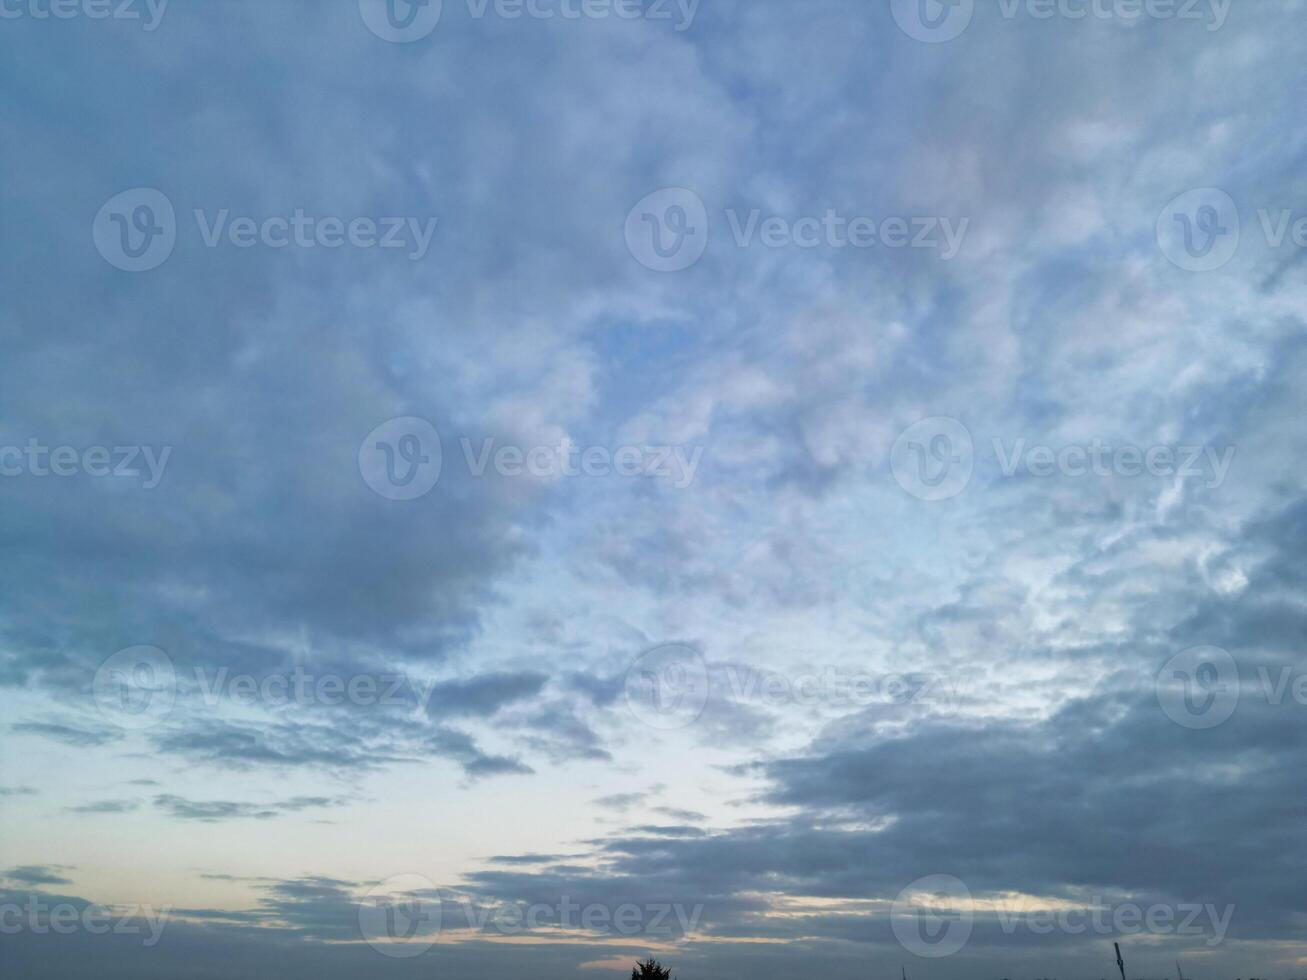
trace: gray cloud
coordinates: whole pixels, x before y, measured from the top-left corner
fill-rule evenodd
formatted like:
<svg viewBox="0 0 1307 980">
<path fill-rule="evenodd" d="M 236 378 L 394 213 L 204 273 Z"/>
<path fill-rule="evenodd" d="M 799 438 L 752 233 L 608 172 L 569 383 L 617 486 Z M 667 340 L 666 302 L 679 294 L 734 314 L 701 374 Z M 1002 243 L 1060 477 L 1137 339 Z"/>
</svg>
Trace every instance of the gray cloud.
<svg viewBox="0 0 1307 980">
<path fill-rule="evenodd" d="M 456 3 L 422 44 L 386 45 L 363 27 L 356 4 L 175 5 L 157 33 L 123 21 L 9 19 L 0 35 L 0 139 L 13 180 L 3 185 L 0 442 L 172 447 L 160 485 L 26 475 L 0 478 L 0 695 L 16 712 L 12 781 L 42 786 L 52 850 L 13 858 L 59 885 L 57 835 L 136 823 L 80 820 L 131 801 L 86 802 L 88 774 L 150 764 L 151 818 L 247 822 L 250 833 L 298 827 L 382 777 L 430 787 L 459 838 L 485 822 L 458 784 L 507 775 L 544 800 L 578 786 L 616 834 L 583 845 L 495 842 L 491 870 L 445 883 L 478 903 L 575 898 L 705 903 L 708 944 L 685 938 L 670 957 L 682 976 L 864 976 L 901 958 L 880 906 L 919 873 L 954 872 L 986 897 L 1017 889 L 1074 902 L 1090 890 L 1237 902 L 1234 939 L 1202 962 L 1211 975 L 1294 975 L 1304 903 L 1294 775 L 1304 752 L 1293 707 L 1251 700 L 1221 729 L 1188 733 L 1159 717 L 1151 677 L 1175 650 L 1202 642 L 1230 648 L 1252 689 L 1260 669 L 1298 668 L 1304 639 L 1304 284 L 1299 257 L 1260 240 L 1255 212 L 1302 202 L 1300 11 L 1294 5 L 1236 4 L 1220 31 L 1177 20 L 1014 16 L 982 2 L 964 36 L 939 46 L 908 38 L 884 3 L 703 3 L 694 24 L 469 19 Z M 213 972 L 335 978 L 375 973 L 378 957 L 356 940 L 357 871 L 290 845 L 290 854 L 319 877 L 255 880 L 252 908 L 192 909 L 149 954 L 111 939 L 5 937 L 14 976 L 187 977 Z M 678 734 L 644 729 L 622 703 L 625 672 L 635 654 L 665 636 L 696 636 L 713 664 L 792 674 L 832 664 L 945 678 L 959 694 L 949 714 L 931 704 L 761 705 L 716 686 L 695 726 Z M 353 250 L 206 248 L 192 223 L 195 208 L 252 215 L 401 213 L 441 219 L 424 262 Z M 695 484 L 470 476 L 459 437 L 519 443 L 705 446 Z M 970 219 L 964 250 L 947 264 L 919 249 L 737 248 L 724 208 L 786 215 L 930 213 Z M 1004 476 L 993 440 L 1070 445 L 1101 438 L 1116 444 L 1234 446 L 1237 459 L 1221 487 L 1182 479 Z M 195 670 L 268 675 L 300 666 L 347 676 L 393 672 L 436 682 L 429 705 L 208 706 L 191 684 Z M 183 229 L 170 260 L 147 275 L 122 274 L 96 255 L 87 227 L 110 195 L 147 184 L 171 197 Z M 628 255 L 620 227 L 633 202 L 670 184 L 698 192 L 711 214 L 707 251 L 691 270 L 655 276 Z M 1230 266 L 1209 275 L 1177 270 L 1156 247 L 1158 213 L 1180 191 L 1217 184 L 1237 199 L 1245 229 Z M 157 727 L 128 735 L 94 714 L 95 671 L 113 651 L 145 642 L 167 650 L 180 680 L 176 707 Z M 975 474 L 958 498 L 930 505 L 899 491 L 888 454 L 906 425 L 934 414 L 962 419 L 975 439 Z M 358 475 L 361 439 L 389 417 L 428 417 L 444 437 L 441 482 L 419 502 L 382 500 Z M 395 975 L 520 976 L 564 977 L 643 947 L 525 943 L 511 950 L 469 940 L 393 968 Z M 1109 974 L 1090 942 L 1006 937 L 984 918 L 974 948 L 937 967 L 940 977 Z M 309 794 L 260 805 L 233 787 L 257 776 L 309 785 Z M 688 752 L 666 793 L 641 792 L 655 763 Z M 1137 976 L 1170 971 L 1173 943 L 1137 951 Z M 54 757 L 71 765 L 66 790 L 39 781 Z M 212 780 L 213 801 L 192 800 L 191 779 Z M 199 834 L 192 865 L 219 866 Z"/>
<path fill-rule="evenodd" d="M 64 876 L 62 872 L 74 869 L 59 865 L 27 865 L 10 869 L 2 873 L 4 878 L 27 885 L 67 885 L 72 883 L 70 879 Z"/>
<path fill-rule="evenodd" d="M 138 801 L 124 800 L 105 800 L 75 806 L 67 808 L 67 812 L 86 815 L 105 814 L 118 814 L 132 812 L 138 809 L 140 805 Z"/>
<path fill-rule="evenodd" d="M 179 819 L 213 822 L 235 819 L 251 819 L 264 820 L 291 813 L 342 806 L 350 802 L 348 797 L 312 797 L 304 796 L 263 804 L 227 801 L 194 801 L 170 794 L 160 794 L 153 799 L 157 808 Z"/>
<path fill-rule="evenodd" d="M 434 685 L 426 711 L 432 718 L 465 717 L 469 716 L 486 717 L 494 714 L 512 703 L 539 696 L 548 679 L 546 675 L 530 672 L 486 674 L 468 679 Z"/>
<path fill-rule="evenodd" d="M 82 727 L 75 725 L 50 722 L 24 722 L 10 725 L 9 730 L 20 735 L 32 735 L 50 739 L 73 747 L 86 748 L 103 746 L 120 738 L 120 733 L 106 726 Z"/>
</svg>

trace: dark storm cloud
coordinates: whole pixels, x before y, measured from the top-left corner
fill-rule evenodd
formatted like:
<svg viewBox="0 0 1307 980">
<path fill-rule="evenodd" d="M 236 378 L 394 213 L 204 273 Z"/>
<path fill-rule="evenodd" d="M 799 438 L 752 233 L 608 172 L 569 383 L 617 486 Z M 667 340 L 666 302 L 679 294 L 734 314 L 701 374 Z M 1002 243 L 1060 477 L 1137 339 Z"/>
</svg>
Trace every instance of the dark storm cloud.
<svg viewBox="0 0 1307 980">
<path fill-rule="evenodd" d="M 1252 939 L 1276 935 L 1296 919 L 1307 891 L 1283 879 L 1277 868 L 1307 859 L 1307 849 L 1296 827 L 1297 775 L 1276 759 L 1307 748 L 1297 706 L 1242 706 L 1231 721 L 1210 733 L 1185 730 L 1166 717 L 1152 691 L 1131 691 L 1073 701 L 1047 719 L 1023 724 L 932 725 L 903 737 L 850 740 L 813 755 L 759 764 L 771 782 L 767 802 L 801 809 L 805 816 L 784 822 L 708 835 L 628 836 L 602 842 L 597 849 L 611 874 L 708 897 L 780 891 L 820 897 L 892 901 L 899 890 L 920 876 L 942 873 L 958 876 L 978 897 L 1013 891 L 1068 900 L 1118 889 L 1159 902 L 1209 902 L 1238 908 L 1231 935 Z M 804 933 L 840 936 L 850 922 L 869 939 L 875 930 L 865 919 L 813 914 L 801 926 Z M 742 934 L 790 926 L 708 918 L 708 927 Z M 847 830 L 849 823 L 879 826 L 874 830 Z"/>
<path fill-rule="evenodd" d="M 516 713 L 509 719 L 523 730 L 522 743 L 555 763 L 577 760 L 596 762 L 612 761 L 612 754 L 604 747 L 602 737 L 581 715 L 576 704 L 564 699 L 552 699 L 531 710 Z"/>
<path fill-rule="evenodd" d="M 867 711 L 835 719 L 808 747 L 788 717 L 714 693 L 693 735 L 786 815 L 728 830 L 696 830 L 704 815 L 658 807 L 677 827 L 640 826 L 541 868 L 531 854 L 453 883 L 482 908 L 515 901 L 702 902 L 710 938 L 777 941 L 681 943 L 666 954 L 681 976 L 863 977 L 900 961 L 882 905 L 917 874 L 957 873 L 981 896 L 1017 888 L 1072 900 L 1093 888 L 1238 903 L 1235 932 L 1268 940 L 1205 959 L 1209 975 L 1293 975 L 1302 923 L 1301 710 L 1252 702 L 1215 732 L 1181 731 L 1161 717 L 1147 682 L 1177 645 L 1222 642 L 1254 685 L 1258 668 L 1300 665 L 1304 645 L 1301 474 L 1301 266 L 1261 252 L 1248 227 L 1233 274 L 1194 275 L 1170 267 L 1154 246 L 1156 212 L 1183 187 L 1223 183 L 1244 208 L 1300 200 L 1301 15 L 1278 4 L 1239 4 L 1221 34 L 1151 19 L 1006 17 L 982 2 L 968 35 L 938 47 L 905 36 L 884 4 L 720 1 L 684 34 L 619 22 L 467 21 L 453 3 L 432 39 L 402 48 L 368 34 L 354 2 L 177 4 L 159 33 L 95 19 L 7 19 L 0 31 L 0 149 L 12 179 L 1 184 L 0 441 L 170 446 L 172 461 L 158 488 L 22 477 L 0 480 L 0 684 L 59 705 L 12 727 L 21 753 L 63 743 L 87 769 L 118 761 L 119 733 L 62 714 L 90 708 L 95 669 L 115 649 L 146 642 L 166 648 L 185 682 L 193 668 L 259 672 L 302 660 L 343 673 L 416 665 L 442 678 L 439 712 L 415 718 L 346 709 L 219 719 L 187 698 L 142 740 L 166 762 L 218 781 L 213 802 L 160 793 L 157 811 L 183 820 L 261 820 L 250 832 L 277 833 L 328 797 L 245 803 L 231 770 L 358 781 L 385 767 L 440 780 L 421 763 L 452 763 L 464 777 L 529 776 L 537 764 L 605 763 L 623 743 L 649 744 L 620 704 L 627 651 L 641 632 L 868 634 L 896 620 L 838 616 L 834 545 L 880 566 L 864 607 L 903 611 L 880 641 L 970 675 L 962 719 Z M 257 882 L 253 908 L 188 909 L 155 950 L 109 937 L 5 936 L 6 972 L 71 980 L 198 976 L 572 978 L 589 962 L 647 954 L 646 945 L 447 943 L 413 962 L 387 960 L 359 941 L 356 898 L 370 883 L 322 877 Z M 1243 482 L 1219 496 L 1173 486 L 1166 500 L 1132 482 L 998 481 L 982 468 L 965 496 L 933 508 L 898 495 L 884 458 L 902 424 L 933 413 L 967 415 L 977 434 L 1118 433 L 1141 439 L 1238 440 Z M 622 428 L 711 448 L 695 489 L 586 496 L 462 471 L 450 437 L 440 486 L 420 502 L 383 501 L 361 482 L 354 453 L 375 424 L 406 413 L 427 416 L 447 437 L 467 431 L 523 440 Z M 358 254 L 205 248 L 190 229 L 167 264 L 142 277 L 111 270 L 92 249 L 87 225 L 110 194 L 146 183 L 169 193 L 184 224 L 196 207 L 274 216 L 305 206 L 343 216 L 387 209 L 442 219 L 430 261 L 404 265 Z M 917 252 L 732 249 L 719 208 L 736 203 L 818 215 L 831 205 L 883 214 L 912 209 L 971 215 L 976 249 L 946 266 Z M 684 275 L 651 277 L 626 253 L 619 221 L 641 194 L 673 182 L 695 187 L 714 214 L 711 250 Z M 941 977 L 1110 975 L 1089 940 L 1001 935 L 983 921 L 1002 958 L 963 955 L 932 970 Z M 551 609 L 524 622 L 533 657 L 479 679 L 467 659 L 517 642 L 478 644 L 517 585 L 510 574 L 535 554 L 560 573 L 526 601 Z M 595 806 L 623 822 L 654 799 L 606 773 Z M 615 644 L 584 635 L 594 606 L 617 621 Z M 483 749 L 484 727 L 526 758 Z M 1170 948 L 1134 975 L 1169 972 Z"/>
<path fill-rule="evenodd" d="M 958 876 L 979 899 L 994 899 L 1013 892 L 1044 900 L 1089 904 L 1096 898 L 1234 908 L 1226 950 L 1288 934 L 1307 905 L 1307 887 L 1280 872 L 1307 860 L 1307 847 L 1298 825 L 1299 771 L 1283 761 L 1307 755 L 1302 706 L 1289 694 L 1277 699 L 1267 680 L 1302 673 L 1307 617 L 1300 600 L 1307 577 L 1298 558 L 1307 548 L 1307 501 L 1295 498 L 1232 535 L 1221 562 L 1247 567 L 1247 586 L 1220 594 L 1182 577 L 1155 591 L 1154 609 L 1170 606 L 1182 612 L 1173 624 L 1140 606 L 1135 646 L 1088 646 L 1084 661 L 1105 660 L 1117 668 L 1085 696 L 1068 698 L 1053 686 L 1025 718 L 923 716 L 885 728 L 877 705 L 832 721 L 805 753 L 742 765 L 737 772 L 765 779 L 758 800 L 796 815 L 709 834 L 695 827 L 635 827 L 593 844 L 591 859 L 610 877 L 661 892 L 699 896 L 709 906 L 704 926 L 713 936 L 796 938 L 817 936 L 860 943 L 892 942 L 885 911 L 902 887 L 927 874 Z M 1167 716 L 1155 680 L 1170 656 L 1195 643 L 1226 646 L 1238 664 L 1240 700 L 1230 719 L 1210 730 L 1187 729 Z M 976 920 L 976 946 L 1000 948 L 1019 958 L 1041 947 L 1074 957 L 1066 948 L 1089 940 L 1006 931 L 991 912 Z M 765 906 L 792 896 L 818 897 L 833 907 L 772 919 L 734 901 L 739 895 L 758 895 Z M 989 622 L 979 606 L 962 602 L 942 611 L 927 624 Z M 498 895 L 535 886 L 510 876 L 473 877 Z M 622 812 L 645 802 L 649 794 L 635 792 L 604 797 L 595 804 Z M 574 891 L 586 887 L 593 872 L 577 870 L 551 886 Z M 842 912 L 839 901 L 881 904 Z"/>
<path fill-rule="evenodd" d="M 487 717 L 516 702 L 537 697 L 549 679 L 546 675 L 532 672 L 486 674 L 468 679 L 438 684 L 432 688 L 426 711 L 433 719 L 467 717 Z"/>
<path fill-rule="evenodd" d="M 596 672 L 582 672 L 572 671 L 564 675 L 563 682 L 569 688 L 578 691 L 598 707 L 610 707 L 622 696 L 625 679 L 625 673 L 607 674 L 600 674 Z"/>
<path fill-rule="evenodd" d="M 473 778 L 501 775 L 530 775 L 533 771 L 530 766 L 514 758 L 483 753 L 471 738 L 464 733 L 450 729 L 441 729 L 426 739 L 426 745 L 433 755 L 452 758 L 462 766 L 466 775 Z"/>
</svg>

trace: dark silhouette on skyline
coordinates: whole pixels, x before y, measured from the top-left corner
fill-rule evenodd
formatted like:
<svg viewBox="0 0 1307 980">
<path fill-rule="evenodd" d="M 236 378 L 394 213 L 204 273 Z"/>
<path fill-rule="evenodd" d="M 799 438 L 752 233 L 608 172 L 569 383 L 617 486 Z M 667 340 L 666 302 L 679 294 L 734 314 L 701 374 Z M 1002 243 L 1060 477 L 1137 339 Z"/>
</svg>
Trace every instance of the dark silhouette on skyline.
<svg viewBox="0 0 1307 980">
<path fill-rule="evenodd" d="M 632 971 L 631 980 L 672 980 L 670 969 L 664 967 L 652 957 L 646 961 L 638 961 L 636 966 Z"/>
</svg>

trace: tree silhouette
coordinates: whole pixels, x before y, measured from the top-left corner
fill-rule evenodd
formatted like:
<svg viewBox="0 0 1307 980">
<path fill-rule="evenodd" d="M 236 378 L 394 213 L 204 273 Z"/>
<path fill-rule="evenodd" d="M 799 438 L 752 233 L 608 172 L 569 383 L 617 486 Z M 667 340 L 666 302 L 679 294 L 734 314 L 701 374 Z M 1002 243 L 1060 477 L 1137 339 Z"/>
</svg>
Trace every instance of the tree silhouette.
<svg viewBox="0 0 1307 980">
<path fill-rule="evenodd" d="M 657 960 L 651 958 L 647 961 L 638 961 L 636 966 L 632 971 L 632 980 L 672 980 L 670 969 L 663 968 Z"/>
</svg>

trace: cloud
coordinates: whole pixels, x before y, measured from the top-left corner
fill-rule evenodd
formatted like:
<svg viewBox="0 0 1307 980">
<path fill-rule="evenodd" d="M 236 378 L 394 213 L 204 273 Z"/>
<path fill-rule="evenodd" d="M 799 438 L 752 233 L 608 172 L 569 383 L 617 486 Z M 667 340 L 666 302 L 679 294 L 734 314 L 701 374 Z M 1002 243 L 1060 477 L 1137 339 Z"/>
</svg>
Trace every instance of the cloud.
<svg viewBox="0 0 1307 980">
<path fill-rule="evenodd" d="M 613 794 L 598 798 L 592 801 L 593 805 L 606 809 L 621 811 L 626 811 L 641 804 L 648 798 L 649 794 L 641 792 L 630 792 Z"/>
<path fill-rule="evenodd" d="M 75 725 L 47 722 L 24 722 L 9 725 L 10 731 L 20 735 L 32 735 L 50 739 L 73 747 L 84 748 L 103 746 L 120 738 L 120 733 L 106 726 L 80 727 Z"/>
<path fill-rule="evenodd" d="M 536 697 L 540 694 L 548 680 L 546 675 L 532 672 L 506 673 L 483 674 L 469 679 L 438 684 L 433 687 L 425 710 L 431 718 L 488 717 L 515 702 Z"/>
<path fill-rule="evenodd" d="M 688 31 L 651 21 L 471 18 L 455 3 L 421 44 L 390 45 L 368 32 L 353 4 L 284 3 L 175 8 L 156 33 L 113 20 L 10 18 L 0 40 L 8 100 L 0 135 L 24 181 L 4 191 L 6 302 L 0 312 L 0 448 L 120 446 L 171 450 L 160 483 L 29 473 L 0 477 L 0 694 L 17 744 L 5 771 L 56 815 L 13 858 L 56 879 L 91 818 L 132 801 L 87 799 L 106 774 L 151 792 L 130 820 L 95 820 L 95 834 L 148 833 L 178 820 L 215 825 L 184 840 L 185 864 L 223 874 L 224 833 L 276 834 L 285 860 L 311 877 L 218 881 L 149 955 L 114 938 L 6 936 L 15 976 L 199 976 L 220 956 L 230 973 L 328 977 L 375 973 L 377 957 L 357 936 L 357 899 L 394 861 L 372 829 L 396 800 L 442 813 L 439 866 L 478 909 L 518 900 L 704 903 L 703 927 L 665 949 L 682 975 L 855 977 L 901 958 L 884 907 L 916 875 L 953 872 L 982 897 L 1078 902 L 1089 893 L 1236 902 L 1232 939 L 1202 963 L 1212 975 L 1295 975 L 1303 902 L 1293 774 L 1303 750 L 1292 697 L 1273 705 L 1259 691 L 1301 662 L 1307 394 L 1303 263 L 1265 240 L 1255 215 L 1302 201 L 1300 10 L 1239 4 L 1219 30 L 1173 17 L 1039 17 L 980 3 L 964 35 L 939 46 L 908 37 L 885 4 L 704 3 Z M 374 250 L 205 244 L 194 213 L 240 218 L 399 216 L 440 219 L 422 262 Z M 704 452 L 692 486 L 651 479 L 475 475 L 464 447 L 667 445 Z M 740 218 L 925 215 L 970 223 L 955 259 L 927 249 L 740 246 L 726 211 Z M 1194 643 L 1226 646 L 1240 666 L 1246 703 L 1218 730 L 1183 731 L 1159 713 L 1152 681 L 1169 656 Z M 1095 445 L 1236 449 L 1224 477 L 1003 472 L 1011 447 Z M 710 665 L 708 703 L 684 730 L 646 727 L 623 702 L 626 669 L 643 649 L 692 636 Z M 394 975 L 519 976 L 524 955 L 545 978 L 649 951 L 649 942 L 536 942 L 503 949 L 462 936 Z M 156 187 L 175 204 L 179 239 L 164 265 L 137 276 L 105 263 L 87 232 L 105 200 L 138 185 Z M 654 273 L 634 259 L 621 231 L 633 204 L 661 186 L 692 189 L 710 214 L 702 260 L 679 274 Z M 1157 248 L 1158 215 L 1183 190 L 1225 189 L 1244 219 L 1238 251 L 1223 270 L 1191 274 Z M 144 643 L 165 650 L 177 673 L 176 705 L 155 727 L 122 731 L 96 712 L 96 671 L 115 651 Z M 938 967 L 941 980 L 993 975 L 1104 976 L 1093 942 L 1005 935 L 984 917 L 974 947 Z M 426 417 L 442 435 L 440 481 L 421 500 L 386 500 L 359 472 L 364 436 L 400 416 Z M 938 415 L 958 419 L 972 437 L 973 475 L 957 497 L 929 504 L 901 488 L 890 451 L 909 424 Z M 395 705 L 206 698 L 196 679 L 246 673 L 257 682 L 294 672 L 411 679 Z M 909 698 L 771 697 L 730 686 L 731 668 L 789 684 L 834 672 L 906 683 Z M 361 831 L 346 853 L 322 853 L 309 823 L 348 802 Z M 486 817 L 520 792 L 541 808 L 530 835 Z M 1139 975 L 1170 970 L 1174 944 L 1158 941 L 1137 952 Z M 76 93 L 71 110 L 47 111 L 47 92 Z M 595 816 L 616 833 L 576 843 Z M 128 880 L 96 871 L 97 896 Z"/>
<path fill-rule="evenodd" d="M 135 811 L 140 805 L 138 801 L 124 800 L 105 800 L 75 806 L 67 808 L 67 812 L 86 815 L 105 814 L 121 814 Z"/>
<path fill-rule="evenodd" d="M 2 873 L 3 878 L 26 885 L 67 885 L 73 882 L 61 873 L 73 869 L 63 865 L 29 865 L 12 868 Z"/>
<path fill-rule="evenodd" d="M 154 806 L 172 816 L 180 819 L 210 822 L 237 819 L 249 819 L 264 820 L 303 811 L 343 806 L 352 801 L 347 797 L 298 797 L 262 804 L 227 801 L 194 801 L 170 794 L 160 794 L 154 798 Z"/>
<path fill-rule="evenodd" d="M 426 745 L 434 755 L 447 756 L 457 761 L 469 777 L 475 778 L 499 775 L 530 775 L 533 770 L 523 763 L 510 757 L 487 754 L 478 749 L 472 739 L 464 733 L 449 729 L 439 729 L 426 739 Z"/>
<path fill-rule="evenodd" d="M 699 823 L 707 821 L 707 816 L 697 811 L 665 806 L 653 807 L 653 812 L 687 823 Z"/>
</svg>

